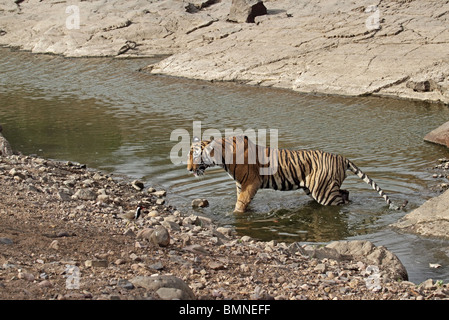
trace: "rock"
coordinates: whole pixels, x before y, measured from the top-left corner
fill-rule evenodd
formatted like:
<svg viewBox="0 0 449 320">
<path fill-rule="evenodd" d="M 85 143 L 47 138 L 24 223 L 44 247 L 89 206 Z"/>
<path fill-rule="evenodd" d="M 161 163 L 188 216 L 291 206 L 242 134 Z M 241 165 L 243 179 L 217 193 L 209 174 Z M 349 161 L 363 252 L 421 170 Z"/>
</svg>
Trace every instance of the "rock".
<svg viewBox="0 0 449 320">
<path fill-rule="evenodd" d="M 57 240 L 53 240 L 49 246 L 49 248 L 56 250 L 60 249 L 59 248 L 59 241 Z"/>
<path fill-rule="evenodd" d="M 262 0 L 232 0 L 230 11 L 228 16 L 228 20 L 233 22 L 244 23 L 242 22 L 250 23 L 254 23 L 254 17 L 268 14 L 267 13 L 267 9 L 264 5 Z"/>
<path fill-rule="evenodd" d="M 156 217 L 160 215 L 158 211 L 156 210 L 151 210 L 148 214 L 149 217 Z"/>
<path fill-rule="evenodd" d="M 160 225 L 159 225 L 154 228 L 146 228 L 142 230 L 139 231 L 136 237 L 138 239 L 145 239 L 150 241 L 151 243 L 156 244 L 163 247 L 168 246 L 170 242 L 170 237 L 169 233 L 166 228 Z"/>
<path fill-rule="evenodd" d="M 170 241 L 170 235 L 166 228 L 162 226 L 156 226 L 155 229 L 154 235 L 156 243 L 160 246 L 164 247 L 169 245 Z"/>
<path fill-rule="evenodd" d="M 179 224 L 175 222 L 171 221 L 164 221 L 160 223 L 162 224 L 161 225 L 170 230 L 179 231 L 181 230 Z"/>
<path fill-rule="evenodd" d="M 323 263 L 319 263 L 321 264 L 317 264 L 314 269 L 314 271 L 316 271 L 320 273 L 325 273 L 327 269 L 326 265 Z"/>
<path fill-rule="evenodd" d="M 428 279 L 426 280 L 419 285 L 420 288 L 427 290 L 432 290 L 436 288 L 436 286 L 434 284 L 432 279 Z"/>
<path fill-rule="evenodd" d="M 53 284 L 48 280 L 44 280 L 40 282 L 39 282 L 38 286 L 41 288 L 52 288 L 53 286 Z"/>
<path fill-rule="evenodd" d="M 13 152 L 9 143 L 4 137 L 1 132 L 2 132 L 2 128 L 0 124 L 0 156 L 7 157 L 13 155 Z"/>
<path fill-rule="evenodd" d="M 118 286 L 125 289 L 130 290 L 134 289 L 134 285 L 129 281 L 125 279 L 119 279 L 117 283 L 117 287 Z"/>
<path fill-rule="evenodd" d="M 10 239 L 5 237 L 1 237 L 0 240 L 0 244 L 10 245 L 13 244 L 13 240 Z"/>
<path fill-rule="evenodd" d="M 137 190 L 140 191 L 144 189 L 144 183 L 139 180 L 133 180 L 131 183 L 132 187 Z"/>
<path fill-rule="evenodd" d="M 411 89 L 416 92 L 428 92 L 434 89 L 431 88 L 431 82 L 427 80 L 421 81 L 411 81 L 411 80 L 406 83 L 406 87 L 410 88 Z"/>
<path fill-rule="evenodd" d="M 232 228 L 224 227 L 219 227 L 215 230 L 218 232 L 219 232 L 225 236 L 229 236 L 228 237 L 232 235 L 233 231 L 233 229 Z"/>
<path fill-rule="evenodd" d="M 398 258 L 392 253 L 382 246 L 375 247 L 370 241 L 360 240 L 356 240 L 352 241 L 335 241 L 325 246 L 328 248 L 335 249 L 338 254 L 352 260 L 361 259 L 361 260 L 365 259 L 370 263 L 378 267 L 382 270 L 385 270 L 393 280 L 408 280 L 408 275 L 406 269 Z"/>
<path fill-rule="evenodd" d="M 204 207 L 208 207 L 209 205 L 209 203 L 207 199 L 203 199 L 197 198 L 199 199 L 194 199 L 191 204 L 193 208 L 199 207 L 203 208 Z"/>
<path fill-rule="evenodd" d="M 213 261 L 208 264 L 208 266 L 209 268 L 215 270 L 221 270 L 225 269 L 225 265 L 222 263 Z"/>
<path fill-rule="evenodd" d="M 165 204 L 165 199 L 161 198 L 160 198 L 156 200 L 156 204 L 158 205 L 162 205 Z"/>
<path fill-rule="evenodd" d="M 164 266 L 161 262 L 156 262 L 156 263 L 148 265 L 148 268 L 155 270 L 161 270 L 165 267 Z"/>
<path fill-rule="evenodd" d="M 34 281 L 35 279 L 34 275 L 30 273 L 24 272 L 19 272 L 18 274 L 18 278 L 21 279 L 23 279 L 29 281 Z"/>
<path fill-rule="evenodd" d="M 108 267 L 108 261 L 106 260 L 86 260 L 84 264 L 86 268 L 87 267 L 97 267 L 104 268 Z"/>
<path fill-rule="evenodd" d="M 57 194 L 58 199 L 60 199 L 62 201 L 70 201 L 72 200 L 71 195 L 66 192 L 62 191 L 58 191 Z"/>
<path fill-rule="evenodd" d="M 165 197 L 167 193 L 165 190 L 162 190 L 154 192 L 152 194 L 157 197 L 160 198 Z"/>
<path fill-rule="evenodd" d="M 422 236 L 438 238 L 449 239 L 449 189 L 437 197 L 430 199 L 420 206 L 403 217 L 397 222 L 391 225 L 393 227 L 404 231 L 418 234 Z"/>
<path fill-rule="evenodd" d="M 310 257 L 311 258 L 316 258 L 320 260 L 325 258 L 329 259 L 333 259 L 338 261 L 342 260 L 342 256 L 338 253 L 338 251 L 333 248 L 317 246 L 307 246 L 306 245 L 304 254 Z"/>
<path fill-rule="evenodd" d="M 149 240 L 151 241 L 153 236 L 154 230 L 155 229 L 150 228 L 146 228 L 141 230 L 137 233 L 136 239 L 144 239 Z"/>
<path fill-rule="evenodd" d="M 424 141 L 425 141 L 446 146 L 447 147 L 449 147 L 449 122 L 447 122 L 435 129 L 429 133 L 424 137 Z"/>
<path fill-rule="evenodd" d="M 111 200 L 109 196 L 105 194 L 101 194 L 97 196 L 97 202 L 103 203 L 107 203 L 111 202 Z"/>
<path fill-rule="evenodd" d="M 195 299 L 195 295 L 188 285 L 181 279 L 174 276 L 164 275 L 158 275 L 156 276 L 137 276 L 130 280 L 133 285 L 137 287 L 142 287 L 146 289 L 157 293 L 159 289 L 164 288 L 175 289 L 177 290 L 165 290 L 159 291 L 158 295 L 163 299 L 175 299 L 172 297 L 176 296 L 176 299 L 189 300 Z"/>
<path fill-rule="evenodd" d="M 183 248 L 183 250 L 184 250 L 198 254 L 204 254 L 206 255 L 210 253 L 205 249 L 205 248 L 200 245 L 196 244 L 191 244 L 193 245 L 188 245 Z"/>
<path fill-rule="evenodd" d="M 18 177 L 23 180 L 26 179 L 26 176 L 15 168 L 14 168 L 9 171 L 9 174 L 14 177 Z"/>
<path fill-rule="evenodd" d="M 90 189 L 79 189 L 72 197 L 75 199 L 79 199 L 88 201 L 89 200 L 96 200 L 97 197 L 95 193 Z"/>
<path fill-rule="evenodd" d="M 136 235 L 132 229 L 129 228 L 125 230 L 123 234 L 130 237 L 135 237 Z"/>
<path fill-rule="evenodd" d="M 156 293 L 161 299 L 166 300 L 182 300 L 187 299 L 185 300 L 190 300 L 182 290 L 174 288 L 168 288 L 162 287 L 156 291 Z"/>
</svg>

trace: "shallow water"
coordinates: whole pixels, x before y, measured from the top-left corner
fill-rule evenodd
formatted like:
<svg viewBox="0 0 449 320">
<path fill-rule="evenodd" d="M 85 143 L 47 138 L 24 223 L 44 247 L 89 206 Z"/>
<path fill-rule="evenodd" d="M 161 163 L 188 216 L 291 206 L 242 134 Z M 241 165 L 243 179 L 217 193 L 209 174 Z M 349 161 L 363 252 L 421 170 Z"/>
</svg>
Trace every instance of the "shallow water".
<svg viewBox="0 0 449 320">
<path fill-rule="evenodd" d="M 70 59 L 49 55 L 35 55 L 0 48 L 0 122 L 4 128 L 4 133 L 14 148 L 26 154 L 35 154 L 48 158 L 77 161 L 107 172 L 143 179 L 148 184 L 168 189 L 168 203 L 190 212 L 190 201 L 198 197 L 208 198 L 211 206 L 197 211 L 214 219 L 219 224 L 234 226 L 239 233 L 266 240 L 318 242 L 346 239 L 368 239 L 379 245 L 384 245 L 398 255 L 408 270 L 411 281 L 419 282 L 429 278 L 449 281 L 449 241 L 423 239 L 413 235 L 401 235 L 387 226 L 407 213 L 388 210 L 382 198 L 361 180 L 350 174 L 343 186 L 350 191 L 351 204 L 340 207 L 325 207 L 318 205 L 300 191 L 282 192 L 263 190 L 256 195 L 250 207 L 250 212 L 237 216 L 232 211 L 236 198 L 234 182 L 221 169 L 209 169 L 203 178 L 197 179 L 187 173 L 185 164 L 174 165 L 170 158 L 170 152 L 179 140 L 169 140 L 173 129 L 184 129 L 193 135 L 193 121 L 201 121 L 202 131 L 215 128 L 224 135 L 226 129 L 256 130 L 278 129 L 278 147 L 294 149 L 319 149 L 347 156 L 380 185 L 393 201 L 400 203 L 407 198 L 409 211 L 435 195 L 429 188 L 437 184 L 430 170 L 438 158 L 449 156 L 446 148 L 424 142 L 422 136 L 449 119 L 449 109 L 444 105 L 369 97 L 349 98 L 300 94 L 285 90 L 206 82 L 152 75 L 136 71 L 155 60 L 149 59 L 122 59 L 102 58 Z M 440 263 L 442 268 L 429 269 L 429 263 Z"/>
</svg>

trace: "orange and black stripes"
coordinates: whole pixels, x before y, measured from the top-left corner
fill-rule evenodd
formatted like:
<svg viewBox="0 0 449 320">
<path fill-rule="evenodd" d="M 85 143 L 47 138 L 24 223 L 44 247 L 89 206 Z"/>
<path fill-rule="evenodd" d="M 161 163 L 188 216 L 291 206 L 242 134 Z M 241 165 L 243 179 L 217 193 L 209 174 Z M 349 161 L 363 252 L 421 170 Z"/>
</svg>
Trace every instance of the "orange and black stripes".
<svg viewBox="0 0 449 320">
<path fill-rule="evenodd" d="M 208 167 L 216 165 L 222 166 L 236 182 L 237 188 L 237 196 L 236 211 L 244 212 L 259 188 L 268 188 L 283 191 L 301 189 L 319 203 L 323 205 L 340 205 L 348 202 L 349 192 L 340 188 L 346 176 L 346 172 L 348 169 L 368 184 L 393 208 L 397 209 L 382 189 L 353 163 L 341 155 L 337 155 L 317 150 L 299 150 L 275 149 L 256 145 L 245 136 L 238 136 L 211 141 L 201 141 L 201 144 L 192 145 L 188 166 L 189 170 L 197 174 L 201 174 Z M 195 166 L 192 154 L 198 154 L 198 148 L 203 152 L 202 161 Z M 265 171 L 269 167 L 272 171 Z"/>
</svg>

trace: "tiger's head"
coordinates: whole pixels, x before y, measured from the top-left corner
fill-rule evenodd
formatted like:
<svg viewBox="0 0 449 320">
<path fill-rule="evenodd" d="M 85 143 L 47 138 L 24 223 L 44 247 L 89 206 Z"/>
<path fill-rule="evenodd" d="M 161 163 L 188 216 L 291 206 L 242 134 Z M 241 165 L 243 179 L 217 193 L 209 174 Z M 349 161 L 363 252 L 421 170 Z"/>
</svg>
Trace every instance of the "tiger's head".
<svg viewBox="0 0 449 320">
<path fill-rule="evenodd" d="M 196 176 L 203 176 L 204 172 L 208 167 L 215 166 L 215 162 L 211 153 L 213 154 L 213 148 L 214 142 L 208 141 L 201 141 L 198 137 L 194 137 L 190 150 L 188 157 L 187 166 L 187 170 L 192 173 Z"/>
</svg>

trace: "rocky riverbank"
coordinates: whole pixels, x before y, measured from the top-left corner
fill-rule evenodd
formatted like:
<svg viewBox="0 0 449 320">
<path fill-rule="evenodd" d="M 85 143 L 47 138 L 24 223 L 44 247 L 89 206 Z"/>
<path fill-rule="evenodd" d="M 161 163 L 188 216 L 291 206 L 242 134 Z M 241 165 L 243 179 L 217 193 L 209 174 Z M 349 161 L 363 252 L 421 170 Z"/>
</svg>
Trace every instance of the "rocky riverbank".
<svg viewBox="0 0 449 320">
<path fill-rule="evenodd" d="M 377 247 L 368 241 L 337 241 L 324 246 L 317 246 L 260 241 L 236 234 L 232 229 L 219 227 L 206 217 L 187 215 L 164 203 L 165 192 L 122 177 L 116 177 L 86 168 L 82 165 L 68 162 L 60 162 L 29 156 L 12 155 L 8 157 L 0 157 L 0 299 L 293 299 L 449 299 L 448 284 L 428 280 L 421 284 L 407 282 L 407 272 L 396 256 L 383 247 Z M 138 205 L 144 206 L 142 217 L 132 223 L 118 217 L 123 213 L 135 210 Z"/>
<path fill-rule="evenodd" d="M 0 0 L 0 44 L 38 53 L 54 53 L 72 57 L 87 56 L 110 56 L 133 57 L 157 55 L 171 55 L 146 69 L 151 72 L 214 81 L 235 81 L 248 84 L 286 88 L 302 92 L 347 95 L 381 95 L 449 103 L 449 62 L 447 52 L 449 40 L 449 4 L 439 0 L 413 1 L 388 0 L 376 1 L 330 1 L 265 0 L 262 5 L 257 0 L 225 1 L 172 0 L 156 1 L 133 0 L 129 1 L 51 1 L 25 0 L 17 4 L 12 0 Z"/>
</svg>

